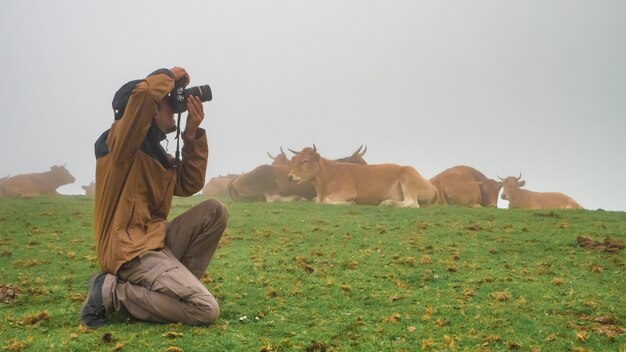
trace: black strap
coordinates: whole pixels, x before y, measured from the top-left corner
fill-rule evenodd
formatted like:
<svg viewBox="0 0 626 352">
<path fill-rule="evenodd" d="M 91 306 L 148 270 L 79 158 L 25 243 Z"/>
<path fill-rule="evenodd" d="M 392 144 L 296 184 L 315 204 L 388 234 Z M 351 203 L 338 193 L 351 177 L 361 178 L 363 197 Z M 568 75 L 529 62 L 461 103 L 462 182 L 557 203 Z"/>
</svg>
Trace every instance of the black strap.
<svg viewBox="0 0 626 352">
<path fill-rule="evenodd" d="M 179 163 L 180 161 L 180 147 L 179 149 L 180 141 L 180 127 L 181 117 L 181 113 L 178 113 L 177 130 L 175 139 L 177 140 L 176 147 L 175 158 Z"/>
</svg>

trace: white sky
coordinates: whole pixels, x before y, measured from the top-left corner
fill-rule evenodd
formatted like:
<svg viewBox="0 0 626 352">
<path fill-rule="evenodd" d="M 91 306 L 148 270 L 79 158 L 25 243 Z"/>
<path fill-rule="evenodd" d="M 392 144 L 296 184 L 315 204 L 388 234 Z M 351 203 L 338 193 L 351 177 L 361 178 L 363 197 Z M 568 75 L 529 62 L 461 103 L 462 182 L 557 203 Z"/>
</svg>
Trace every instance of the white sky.
<svg viewBox="0 0 626 352">
<path fill-rule="evenodd" d="M 626 210 L 626 161 L 626 1 L 527 0 L 391 1 L 340 0 L 296 1 L 18 1 L 0 0 L 0 101 L 4 107 L 0 125 L 0 176 L 47 171 L 52 165 L 64 163 L 78 181 L 59 190 L 65 193 L 83 193 L 79 186 L 89 184 L 95 173 L 93 143 L 113 120 L 111 102 L 114 92 L 124 83 L 162 67 L 183 66 L 190 72 L 192 85 L 211 84 L 215 100 L 204 105 L 210 152 L 207 176 L 243 172 L 270 161 L 265 152 L 276 154 L 281 146 L 298 150 L 315 143 L 322 155 L 331 158 L 345 157 L 363 143 L 369 148 L 365 157 L 369 163 L 389 162 L 414 166 L 426 179 L 459 163 L 475 167 L 491 178 L 522 174 L 528 190 L 565 192 L 588 209 Z M 169 152 L 174 154 L 175 142 L 170 136 Z"/>
</svg>

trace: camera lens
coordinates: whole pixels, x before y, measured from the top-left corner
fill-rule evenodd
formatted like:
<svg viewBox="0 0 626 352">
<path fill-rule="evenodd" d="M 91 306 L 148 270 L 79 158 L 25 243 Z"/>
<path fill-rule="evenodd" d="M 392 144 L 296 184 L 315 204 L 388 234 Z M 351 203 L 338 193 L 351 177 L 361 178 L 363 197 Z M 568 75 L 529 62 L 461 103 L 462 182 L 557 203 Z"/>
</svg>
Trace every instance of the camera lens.
<svg viewBox="0 0 626 352">
<path fill-rule="evenodd" d="M 201 101 L 204 102 L 212 100 L 212 93 L 209 85 L 201 85 L 203 86 L 198 86 L 189 88 L 184 90 L 185 97 L 192 95 L 200 98 Z"/>
</svg>

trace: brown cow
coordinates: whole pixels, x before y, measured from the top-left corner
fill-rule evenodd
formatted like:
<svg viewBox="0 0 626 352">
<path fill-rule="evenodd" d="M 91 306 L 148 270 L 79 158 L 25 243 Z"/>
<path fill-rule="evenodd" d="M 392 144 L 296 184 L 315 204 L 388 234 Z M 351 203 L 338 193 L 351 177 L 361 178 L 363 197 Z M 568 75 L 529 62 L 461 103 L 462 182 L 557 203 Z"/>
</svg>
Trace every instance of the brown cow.
<svg viewBox="0 0 626 352">
<path fill-rule="evenodd" d="M 50 171 L 41 173 L 35 173 L 18 175 L 4 179 L 0 184 L 0 193 L 4 196 L 19 196 L 24 197 L 42 195 L 53 195 L 59 193 L 55 190 L 60 186 L 73 183 L 75 179 L 64 166 L 52 166 Z"/>
<path fill-rule="evenodd" d="M 203 188 L 201 192 L 202 195 L 219 196 L 228 195 L 228 188 L 231 183 L 241 175 L 235 174 L 230 174 L 225 176 L 219 176 L 210 178 L 209 180 Z"/>
<path fill-rule="evenodd" d="M 541 209 L 583 209 L 583 207 L 571 198 L 562 193 L 556 192 L 535 192 L 519 188 L 525 186 L 525 181 L 521 180 L 521 172 L 519 177 L 515 177 L 509 176 L 504 179 L 500 178 L 503 182 L 503 190 L 501 198 L 510 202 L 508 208 Z"/>
<path fill-rule="evenodd" d="M 471 167 L 461 165 L 446 169 L 429 180 L 438 189 L 439 195 L 439 203 L 445 204 L 467 206 L 497 207 L 498 195 L 503 183 L 488 178 L 481 172 Z"/>
<path fill-rule="evenodd" d="M 261 165 L 253 170 L 243 174 L 231 183 L 228 189 L 230 197 L 236 201 L 265 201 L 270 202 L 278 200 L 288 201 L 291 200 L 303 199 L 310 200 L 315 196 L 315 190 L 311 184 L 307 184 L 297 185 L 289 182 L 286 176 L 291 166 L 283 165 Z"/>
<path fill-rule="evenodd" d="M 312 180 L 317 193 L 316 202 L 330 204 L 372 204 L 395 205 L 403 207 L 416 207 L 433 204 L 437 199 L 437 190 L 412 167 L 389 164 L 367 165 L 343 163 L 322 158 L 314 146 L 313 148 L 306 147 L 292 159 L 294 164 L 289 173 L 289 179 L 300 183 Z"/>
<path fill-rule="evenodd" d="M 278 201 L 307 200 L 313 199 L 316 195 L 315 189 L 312 182 L 295 183 L 288 180 L 288 173 L 292 166 L 292 162 L 287 156 L 281 146 L 281 153 L 275 156 L 268 153 L 268 155 L 273 161 L 271 165 L 262 165 L 247 173 L 231 183 L 229 187 L 229 194 L 234 201 L 265 201 L 269 202 Z M 344 162 L 361 163 L 367 164 L 363 157 L 366 150 L 361 152 L 362 146 L 350 156 L 337 160 L 344 160 Z M 295 154 L 294 150 L 288 149 Z"/>
<path fill-rule="evenodd" d="M 95 181 L 93 181 L 88 185 L 84 185 L 80 187 L 84 190 L 85 190 L 85 195 L 88 196 L 94 196 L 95 194 Z"/>
</svg>

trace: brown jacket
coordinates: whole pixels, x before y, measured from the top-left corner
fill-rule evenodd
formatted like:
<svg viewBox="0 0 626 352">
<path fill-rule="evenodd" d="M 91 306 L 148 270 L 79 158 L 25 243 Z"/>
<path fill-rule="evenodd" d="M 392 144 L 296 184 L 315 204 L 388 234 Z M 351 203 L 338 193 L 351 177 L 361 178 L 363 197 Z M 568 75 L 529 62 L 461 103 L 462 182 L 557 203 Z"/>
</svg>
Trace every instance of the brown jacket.
<svg viewBox="0 0 626 352">
<path fill-rule="evenodd" d="M 198 129 L 195 140 L 190 140 L 183 137 L 182 161 L 176 168 L 170 164 L 166 153 L 159 143 L 165 136 L 152 122 L 157 110 L 157 103 L 171 91 L 175 80 L 166 74 L 157 74 L 146 78 L 137 85 L 129 100 L 122 118 L 112 124 L 111 128 L 100 137 L 95 146 L 96 152 L 96 191 L 94 215 L 94 225 L 97 257 L 102 272 L 115 274 L 123 264 L 146 251 L 163 248 L 166 231 L 166 221 L 170 208 L 173 195 L 182 196 L 189 196 L 201 190 L 204 184 L 208 153 L 205 130 Z"/>
</svg>

